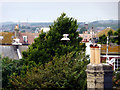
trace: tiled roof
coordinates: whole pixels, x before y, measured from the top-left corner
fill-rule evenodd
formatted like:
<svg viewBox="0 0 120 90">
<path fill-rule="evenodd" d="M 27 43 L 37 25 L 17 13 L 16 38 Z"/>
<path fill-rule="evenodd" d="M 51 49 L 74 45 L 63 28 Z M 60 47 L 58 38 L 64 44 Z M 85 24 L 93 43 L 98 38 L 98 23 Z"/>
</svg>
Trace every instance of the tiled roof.
<svg viewBox="0 0 120 90">
<path fill-rule="evenodd" d="M 11 32 L 0 32 L 0 36 L 4 38 L 2 39 L 1 37 L 0 41 L 0 44 L 12 44 L 12 42 L 14 34 Z"/>
<path fill-rule="evenodd" d="M 38 37 L 39 37 L 39 33 L 33 33 L 27 32 L 23 33 L 19 32 L 19 35 L 20 43 L 25 44 L 32 44 L 33 43 L 35 38 Z M 14 34 L 16 33 L 12 32 L 0 32 L 0 44 L 12 44 L 13 38 L 14 40 Z M 27 42 L 24 42 L 23 36 L 27 36 Z"/>
<path fill-rule="evenodd" d="M 19 33 L 19 35 L 20 43 L 27 44 L 32 44 L 33 43 L 35 38 L 38 37 L 39 37 L 39 33 L 34 33 L 27 32 L 23 33 Z M 23 36 L 27 36 L 27 42 L 24 42 Z"/>
<path fill-rule="evenodd" d="M 98 36 L 98 37 L 103 35 L 103 34 L 107 35 L 107 34 L 111 29 L 113 33 L 114 32 L 116 31 L 109 27 L 99 32 L 96 36 Z"/>
<path fill-rule="evenodd" d="M 79 37 L 82 37 L 84 39 L 81 41 L 85 42 L 83 41 L 88 41 L 92 38 L 92 34 L 85 33 L 83 34 L 79 34 Z M 94 37 L 96 34 L 93 35 L 93 36 Z"/>
</svg>

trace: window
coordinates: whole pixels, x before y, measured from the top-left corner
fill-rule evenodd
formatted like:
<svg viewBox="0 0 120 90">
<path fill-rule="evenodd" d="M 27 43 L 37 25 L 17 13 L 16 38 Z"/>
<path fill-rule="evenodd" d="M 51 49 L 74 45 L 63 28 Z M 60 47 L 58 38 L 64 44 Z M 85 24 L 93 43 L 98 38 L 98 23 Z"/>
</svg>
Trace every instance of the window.
<svg viewBox="0 0 120 90">
<path fill-rule="evenodd" d="M 24 43 L 25 42 L 27 42 L 27 36 L 23 36 Z"/>
</svg>

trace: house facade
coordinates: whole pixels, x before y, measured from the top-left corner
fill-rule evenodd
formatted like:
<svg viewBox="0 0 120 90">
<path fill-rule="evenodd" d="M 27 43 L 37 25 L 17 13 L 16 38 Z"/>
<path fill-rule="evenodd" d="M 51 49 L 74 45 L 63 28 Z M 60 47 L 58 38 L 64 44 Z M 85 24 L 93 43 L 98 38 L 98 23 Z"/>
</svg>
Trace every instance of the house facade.
<svg viewBox="0 0 120 90">
<path fill-rule="evenodd" d="M 93 39 L 96 35 L 92 30 L 90 32 L 86 31 L 82 33 L 84 34 L 78 34 L 80 35 L 78 36 L 83 38 L 82 42 L 90 42 L 92 38 Z"/>
<path fill-rule="evenodd" d="M 12 59 L 21 59 L 22 57 L 22 51 L 26 51 L 28 49 L 28 45 L 31 45 L 34 41 L 35 38 L 39 37 L 39 33 L 32 33 L 28 32 L 22 33 L 19 31 L 19 26 L 17 25 L 16 24 L 14 32 L 0 32 L 0 55 L 3 57 L 8 57 Z"/>
</svg>

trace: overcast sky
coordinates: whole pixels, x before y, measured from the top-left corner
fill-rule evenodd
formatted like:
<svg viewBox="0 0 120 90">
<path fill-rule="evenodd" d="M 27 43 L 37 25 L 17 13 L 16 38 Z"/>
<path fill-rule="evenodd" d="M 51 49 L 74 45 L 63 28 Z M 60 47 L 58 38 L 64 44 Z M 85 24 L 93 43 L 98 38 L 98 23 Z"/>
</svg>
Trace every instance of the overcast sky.
<svg viewBox="0 0 120 90">
<path fill-rule="evenodd" d="M 28 22 L 52 22 L 63 12 L 65 12 L 69 17 L 73 17 L 79 21 L 80 22 L 89 22 L 97 20 L 117 20 L 118 18 L 118 3 L 116 2 L 36 2 L 32 1 L 34 2 L 2 2 L 0 4 L 1 8 L 0 13 L 0 22 L 4 22 L 9 21 L 18 22 L 18 21 L 22 22 L 26 22 L 28 18 Z"/>
</svg>

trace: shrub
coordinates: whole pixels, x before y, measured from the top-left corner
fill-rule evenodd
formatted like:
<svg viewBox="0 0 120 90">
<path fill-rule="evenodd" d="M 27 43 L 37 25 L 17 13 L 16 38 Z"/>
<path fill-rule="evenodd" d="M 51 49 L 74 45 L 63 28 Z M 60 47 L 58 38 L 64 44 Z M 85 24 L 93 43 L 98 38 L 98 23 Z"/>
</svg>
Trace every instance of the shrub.
<svg viewBox="0 0 120 90">
<path fill-rule="evenodd" d="M 39 67 L 33 67 L 33 69 L 32 70 L 28 70 L 26 76 L 24 77 L 14 75 L 12 76 L 11 77 L 10 81 L 13 86 L 13 87 L 18 88 L 69 88 L 78 89 L 76 88 L 85 89 L 86 87 L 86 74 L 85 69 L 86 71 L 86 66 L 89 62 L 86 58 L 86 57 L 82 55 L 75 52 L 72 52 L 67 55 L 65 55 L 59 58 L 58 57 L 54 57 L 53 61 L 51 61 L 47 63 L 43 66 L 44 65 L 37 66 Z"/>
<path fill-rule="evenodd" d="M 119 88 L 120 88 L 120 72 L 115 73 L 114 71 L 114 75 L 112 81 L 113 79 L 113 86 Z"/>
<path fill-rule="evenodd" d="M 36 65 L 33 61 L 29 62 L 26 61 L 21 59 L 22 60 L 14 60 L 7 58 L 9 57 L 3 57 L 5 58 L 1 58 L 2 64 L 2 86 L 3 88 L 11 86 L 10 85 L 9 80 L 11 75 L 13 74 L 16 75 L 20 75 L 24 77 L 26 73 L 27 69 L 29 69 L 34 66 Z"/>
</svg>

